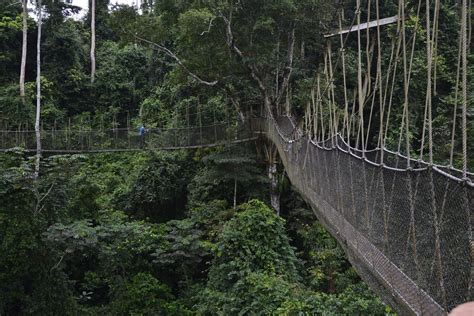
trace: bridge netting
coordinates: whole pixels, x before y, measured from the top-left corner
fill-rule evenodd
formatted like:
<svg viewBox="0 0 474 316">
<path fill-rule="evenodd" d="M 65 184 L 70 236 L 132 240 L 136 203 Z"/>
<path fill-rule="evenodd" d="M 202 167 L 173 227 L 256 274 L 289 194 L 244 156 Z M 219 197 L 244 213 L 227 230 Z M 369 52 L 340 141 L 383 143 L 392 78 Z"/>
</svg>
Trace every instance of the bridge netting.
<svg viewBox="0 0 474 316">
<path fill-rule="evenodd" d="M 129 151 L 149 149 L 172 149 L 206 147 L 233 142 L 241 142 L 255 138 L 249 129 L 243 126 L 225 122 L 206 126 L 193 126 L 182 128 L 155 128 L 147 129 L 143 137 L 139 135 L 138 129 L 124 128 L 101 130 L 80 130 L 76 129 L 54 130 L 41 130 L 41 142 L 42 152 L 84 152 Z M 16 147 L 20 147 L 30 151 L 36 151 L 36 136 L 35 131 L 15 130 L 0 130 L 0 150 L 5 150 Z"/>
<path fill-rule="evenodd" d="M 470 236 L 474 217 L 474 186 L 470 180 L 459 177 L 462 173 L 454 169 L 411 163 L 412 167 L 407 168 L 406 158 L 398 154 L 385 150 L 383 164 L 380 158 L 380 150 L 367 151 L 364 159 L 360 151 L 348 145 L 339 135 L 322 142 L 315 142 L 302 133 L 288 117 L 275 119 L 270 115 L 263 127 L 267 135 L 276 146 L 291 182 L 313 208 L 318 217 L 334 236 L 338 239 L 362 277 L 380 294 L 403 314 L 442 315 L 459 304 L 474 299 Z"/>
</svg>

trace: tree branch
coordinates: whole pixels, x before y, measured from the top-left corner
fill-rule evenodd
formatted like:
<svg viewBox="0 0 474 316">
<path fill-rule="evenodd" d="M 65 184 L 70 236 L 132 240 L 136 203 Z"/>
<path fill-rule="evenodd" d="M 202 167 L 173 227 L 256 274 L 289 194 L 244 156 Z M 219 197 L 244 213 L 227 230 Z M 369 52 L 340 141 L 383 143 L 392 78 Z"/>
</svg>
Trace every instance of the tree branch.
<svg viewBox="0 0 474 316">
<path fill-rule="evenodd" d="M 53 182 L 46 193 L 41 197 L 38 191 L 36 191 L 36 193 L 37 203 L 36 203 L 34 215 L 36 216 L 38 214 L 43 210 L 44 206 L 45 205 L 41 205 L 42 201 L 50 194 L 55 184 L 55 182 Z"/>
<path fill-rule="evenodd" d="M 233 34 L 231 25 L 232 17 L 232 11 L 229 15 L 228 19 L 224 14 L 220 13 L 220 17 L 224 20 L 226 27 L 226 39 L 228 47 L 241 59 L 245 66 L 249 69 L 251 76 L 256 82 L 258 85 L 259 89 L 266 99 L 268 96 L 268 90 L 263 81 L 260 77 L 257 70 L 256 66 L 252 64 L 245 61 L 244 55 L 240 49 L 236 46 L 235 39 Z"/>
<path fill-rule="evenodd" d="M 202 79 L 198 76 L 189 70 L 177 56 L 170 50 L 162 45 L 153 42 L 143 38 L 135 34 L 132 35 L 138 40 L 149 44 L 150 44 L 167 55 L 168 56 L 175 60 L 191 77 L 200 83 L 209 86 L 215 86 L 218 82 L 219 81 L 214 81 L 210 82 Z"/>
<path fill-rule="evenodd" d="M 63 254 L 60 258 L 60 259 L 50 270 L 50 272 L 58 268 L 61 263 L 63 260 L 66 254 Z"/>
<path fill-rule="evenodd" d="M 211 27 L 213 26 L 213 22 L 215 18 L 214 17 L 210 19 L 208 28 L 207 30 L 202 32 L 201 34 L 200 32 L 200 36 L 202 36 L 207 33 L 210 33 Z"/>
<path fill-rule="evenodd" d="M 295 41 L 295 29 L 293 25 L 292 28 L 288 35 L 288 48 L 287 59 L 285 67 L 283 73 L 283 79 L 280 87 L 278 91 L 279 91 L 274 101 L 277 106 L 281 101 L 283 95 L 287 89 L 289 83 L 293 68 L 294 51 Z"/>
</svg>

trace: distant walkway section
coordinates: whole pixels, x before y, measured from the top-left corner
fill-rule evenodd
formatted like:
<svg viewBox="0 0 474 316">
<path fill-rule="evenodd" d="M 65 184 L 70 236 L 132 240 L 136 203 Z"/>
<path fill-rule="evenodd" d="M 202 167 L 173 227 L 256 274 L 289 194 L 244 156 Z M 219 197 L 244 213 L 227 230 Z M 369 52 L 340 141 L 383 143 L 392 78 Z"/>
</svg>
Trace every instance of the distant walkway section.
<svg viewBox="0 0 474 316">
<path fill-rule="evenodd" d="M 257 136 L 245 125 L 238 125 L 227 123 L 218 123 L 213 125 L 181 128 L 148 128 L 142 137 L 139 133 L 139 129 L 122 128 L 103 130 L 41 130 L 41 139 L 42 153 L 76 153 L 99 152 L 120 152 L 150 150 L 166 150 L 187 149 L 218 146 L 230 143 L 240 143 L 255 140 Z M 0 130 L 0 151 L 5 151 L 17 147 L 30 151 L 36 151 L 36 136 L 33 130 Z"/>
</svg>

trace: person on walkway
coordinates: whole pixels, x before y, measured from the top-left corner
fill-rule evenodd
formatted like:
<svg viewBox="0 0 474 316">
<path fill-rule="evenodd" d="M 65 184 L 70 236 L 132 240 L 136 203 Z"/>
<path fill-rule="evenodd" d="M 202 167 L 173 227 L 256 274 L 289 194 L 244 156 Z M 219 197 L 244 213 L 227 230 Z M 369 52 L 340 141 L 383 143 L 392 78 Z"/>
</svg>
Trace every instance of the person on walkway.
<svg viewBox="0 0 474 316">
<path fill-rule="evenodd" d="M 140 148 L 143 148 L 145 145 L 145 136 L 146 130 L 143 124 L 142 124 L 139 129 L 140 143 Z"/>
</svg>

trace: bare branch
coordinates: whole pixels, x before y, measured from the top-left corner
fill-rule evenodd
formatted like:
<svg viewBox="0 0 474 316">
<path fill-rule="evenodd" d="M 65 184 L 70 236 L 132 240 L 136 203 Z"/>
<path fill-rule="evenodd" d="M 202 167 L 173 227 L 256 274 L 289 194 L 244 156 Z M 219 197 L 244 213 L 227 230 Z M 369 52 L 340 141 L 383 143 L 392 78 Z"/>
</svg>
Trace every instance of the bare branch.
<svg viewBox="0 0 474 316">
<path fill-rule="evenodd" d="M 268 98 L 268 93 L 267 88 L 258 73 L 257 67 L 249 62 L 245 61 L 244 55 L 240 49 L 236 45 L 234 36 L 232 30 L 231 24 L 232 18 L 232 12 L 231 12 L 228 19 L 224 14 L 221 13 L 220 16 L 224 21 L 226 26 L 226 39 L 228 47 L 241 59 L 244 64 L 249 70 L 252 78 L 256 81 L 261 92 L 265 98 Z"/>
<path fill-rule="evenodd" d="M 34 214 L 36 215 L 40 213 L 43 210 L 44 206 L 45 205 L 41 205 L 42 201 L 50 194 L 55 184 L 55 182 L 53 182 L 46 193 L 41 197 L 40 196 L 39 192 L 36 192 L 37 201 Z"/>
<path fill-rule="evenodd" d="M 136 39 L 146 43 L 150 44 L 156 48 L 157 49 L 163 52 L 168 56 L 175 60 L 191 77 L 200 83 L 209 86 L 215 86 L 218 82 L 219 81 L 214 81 L 210 82 L 202 79 L 198 76 L 189 70 L 177 56 L 170 50 L 164 46 L 153 42 L 143 38 L 135 34 L 132 35 L 136 38 Z"/>
<path fill-rule="evenodd" d="M 50 272 L 58 268 L 62 261 L 63 261 L 65 254 L 63 254 L 60 258 L 60 259 L 50 270 Z"/>
<path fill-rule="evenodd" d="M 229 94 L 228 96 L 236 111 L 241 122 L 244 123 L 245 123 L 245 116 L 243 112 L 241 107 L 240 102 L 237 97 L 236 98 L 233 94 Z"/>
<path fill-rule="evenodd" d="M 287 89 L 289 83 L 293 68 L 294 49 L 295 43 L 295 29 L 293 26 L 292 28 L 288 35 L 288 46 L 287 59 L 285 67 L 283 73 L 283 79 L 278 93 L 274 102 L 275 104 L 279 104 L 280 103 L 284 93 Z"/>
<path fill-rule="evenodd" d="M 207 30 L 202 32 L 201 34 L 200 32 L 200 36 L 202 36 L 207 33 L 210 33 L 211 27 L 213 26 L 213 22 L 215 19 L 215 17 L 214 17 L 210 19 L 208 28 Z"/>
</svg>

